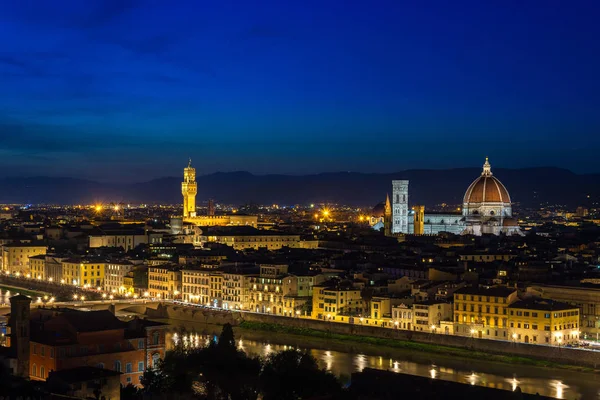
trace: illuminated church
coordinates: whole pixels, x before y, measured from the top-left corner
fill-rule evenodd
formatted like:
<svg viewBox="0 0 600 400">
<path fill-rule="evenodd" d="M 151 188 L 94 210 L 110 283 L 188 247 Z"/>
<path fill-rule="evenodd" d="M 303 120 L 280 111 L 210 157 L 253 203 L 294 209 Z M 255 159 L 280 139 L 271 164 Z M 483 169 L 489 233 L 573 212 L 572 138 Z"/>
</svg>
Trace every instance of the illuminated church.
<svg viewBox="0 0 600 400">
<path fill-rule="evenodd" d="M 423 206 L 408 207 L 408 180 L 393 180 L 391 211 L 387 211 L 389 220 L 391 220 L 391 230 L 386 229 L 386 234 L 392 235 L 401 234 L 437 234 L 441 232 L 447 232 L 455 234 L 470 234 L 479 236 L 483 234 L 504 235 L 519 235 L 523 234 L 512 214 L 511 199 L 505 186 L 492 174 L 490 161 L 486 158 L 481 175 L 470 184 L 464 196 L 462 211 L 453 213 L 425 213 Z"/>
</svg>

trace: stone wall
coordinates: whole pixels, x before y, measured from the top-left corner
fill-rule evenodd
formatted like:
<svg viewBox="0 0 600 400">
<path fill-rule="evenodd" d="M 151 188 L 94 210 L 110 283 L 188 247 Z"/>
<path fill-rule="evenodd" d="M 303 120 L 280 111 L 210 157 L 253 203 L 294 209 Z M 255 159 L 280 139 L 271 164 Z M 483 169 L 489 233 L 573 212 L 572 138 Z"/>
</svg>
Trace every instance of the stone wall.
<svg viewBox="0 0 600 400">
<path fill-rule="evenodd" d="M 532 358 L 559 363 L 589 367 L 600 368 L 600 352 L 570 348 L 518 343 L 422 332 L 339 323 L 301 318 L 291 318 L 265 314 L 245 313 L 218 310 L 167 305 L 161 305 L 155 310 L 148 309 L 148 317 L 184 320 L 213 324 L 219 324 L 230 323 L 235 326 L 244 321 L 286 325 L 299 328 L 306 328 L 346 335 L 367 336 L 388 339 L 392 339 L 437 345 L 470 349 L 476 351 L 498 354 Z"/>
</svg>

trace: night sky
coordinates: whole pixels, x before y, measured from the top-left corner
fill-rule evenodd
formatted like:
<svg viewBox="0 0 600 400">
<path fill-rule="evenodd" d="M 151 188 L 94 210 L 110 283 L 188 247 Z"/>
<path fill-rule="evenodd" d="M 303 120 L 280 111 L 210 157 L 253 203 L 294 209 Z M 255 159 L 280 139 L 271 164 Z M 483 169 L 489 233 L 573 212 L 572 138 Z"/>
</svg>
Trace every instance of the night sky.
<svg viewBox="0 0 600 400">
<path fill-rule="evenodd" d="M 0 176 L 65 176 L 124 182 L 179 175 L 191 155 L 199 174 L 223 171 L 246 170 L 255 173 L 284 173 L 299 174 L 332 171 L 391 172 L 414 168 L 479 167 L 488 155 L 494 167 L 562 166 L 577 172 L 600 172 L 596 159 L 600 144 L 600 3 L 596 1 L 374 1 L 184 1 L 0 0 Z"/>
</svg>

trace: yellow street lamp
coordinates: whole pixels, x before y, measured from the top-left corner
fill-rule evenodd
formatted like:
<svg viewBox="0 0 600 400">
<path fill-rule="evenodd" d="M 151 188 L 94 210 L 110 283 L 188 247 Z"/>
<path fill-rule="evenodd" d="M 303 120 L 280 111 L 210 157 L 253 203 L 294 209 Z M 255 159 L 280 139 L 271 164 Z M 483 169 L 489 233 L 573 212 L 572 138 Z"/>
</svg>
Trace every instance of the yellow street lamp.
<svg viewBox="0 0 600 400">
<path fill-rule="evenodd" d="M 77 295 L 73 295 L 73 299 L 76 300 L 78 299 L 78 296 Z"/>
</svg>

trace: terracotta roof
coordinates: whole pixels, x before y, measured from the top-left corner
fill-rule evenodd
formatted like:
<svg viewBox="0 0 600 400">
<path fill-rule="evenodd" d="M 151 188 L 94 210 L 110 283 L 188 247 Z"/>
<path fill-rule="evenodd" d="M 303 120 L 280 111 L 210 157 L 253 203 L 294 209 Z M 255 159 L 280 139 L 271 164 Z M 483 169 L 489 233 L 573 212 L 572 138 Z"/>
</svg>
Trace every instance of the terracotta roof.
<svg viewBox="0 0 600 400">
<path fill-rule="evenodd" d="M 494 202 L 501 203 L 510 203 L 511 201 L 508 192 L 503 184 L 498 179 L 493 176 L 485 176 L 483 175 L 479 177 L 470 185 L 465 194 L 463 202 L 467 204 L 470 203 Z"/>
<path fill-rule="evenodd" d="M 121 329 L 125 328 L 126 324 L 114 316 L 111 312 L 106 310 L 94 311 L 74 311 L 74 310 L 61 314 L 78 332 L 88 332 Z"/>
</svg>

